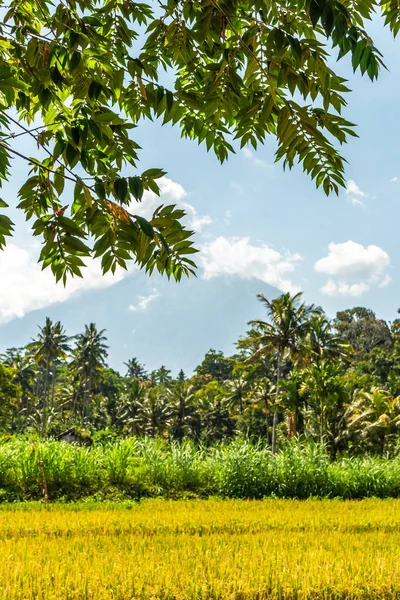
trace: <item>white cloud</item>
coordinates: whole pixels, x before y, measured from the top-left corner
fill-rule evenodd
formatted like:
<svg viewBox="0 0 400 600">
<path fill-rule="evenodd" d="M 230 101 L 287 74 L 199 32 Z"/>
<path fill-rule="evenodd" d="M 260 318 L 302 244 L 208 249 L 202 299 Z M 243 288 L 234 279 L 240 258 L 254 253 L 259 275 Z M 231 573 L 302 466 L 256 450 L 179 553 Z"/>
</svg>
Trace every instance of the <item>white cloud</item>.
<svg viewBox="0 0 400 600">
<path fill-rule="evenodd" d="M 365 197 L 367 197 L 367 194 L 361 190 L 357 184 L 354 180 L 349 180 L 347 184 L 347 186 L 346 190 L 348 194 L 352 194 L 356 196 Z"/>
<path fill-rule="evenodd" d="M 20 318 L 31 311 L 47 307 L 55 303 L 65 301 L 80 291 L 93 290 L 112 286 L 120 281 L 126 276 L 127 272 L 123 270 L 117 270 L 115 275 L 108 273 L 103 277 L 99 260 L 88 261 L 87 267 L 83 271 L 83 278 L 70 278 L 64 288 L 61 282 L 57 283 L 50 269 L 41 270 L 41 266 L 37 262 L 38 251 L 34 247 L 27 249 L 14 244 L 9 244 L 0 254 L 0 323 L 4 323 L 16 318 Z"/>
<path fill-rule="evenodd" d="M 134 311 L 136 312 L 141 310 L 143 311 L 147 309 L 150 303 L 154 301 L 155 299 L 159 297 L 158 291 L 154 288 L 148 296 L 138 296 L 139 301 L 136 305 L 132 304 L 128 306 L 129 310 Z"/>
<path fill-rule="evenodd" d="M 362 191 L 354 180 L 349 180 L 347 184 L 346 193 L 348 201 L 355 207 L 359 207 L 365 209 L 365 203 L 360 198 L 367 198 L 369 195 Z"/>
<path fill-rule="evenodd" d="M 386 287 L 391 283 L 392 279 L 390 276 L 390 275 L 387 274 L 379 284 L 379 287 L 382 288 Z"/>
<path fill-rule="evenodd" d="M 243 150 L 243 154 L 246 159 L 250 161 L 253 166 L 260 168 L 271 168 L 271 165 L 265 161 L 256 157 L 254 153 L 250 148 L 244 146 Z"/>
<path fill-rule="evenodd" d="M 395 183 L 399 181 L 399 177 L 397 176 L 395 176 L 391 178 L 390 181 L 390 182 Z"/>
<path fill-rule="evenodd" d="M 193 206 L 186 201 L 187 193 L 183 187 L 178 183 L 166 177 L 156 180 L 160 188 L 160 197 L 148 190 L 144 192 L 142 201 L 139 203 L 133 200 L 130 204 L 129 209 L 133 214 L 137 214 L 150 220 L 156 208 L 162 204 L 166 205 L 171 204 L 175 204 L 180 208 L 184 209 L 186 213 L 185 222 L 189 228 L 199 232 L 206 226 L 213 222 L 212 218 L 208 215 L 199 216 Z"/>
<path fill-rule="evenodd" d="M 328 247 L 328 255 L 315 262 L 314 269 L 319 273 L 331 276 L 321 290 L 324 294 L 332 296 L 341 295 L 359 297 L 376 285 L 383 287 L 389 284 L 391 280 L 387 271 L 390 266 L 390 257 L 382 248 L 372 245 L 365 247 L 358 243 L 351 241 L 337 244 L 331 243 Z"/>
<path fill-rule="evenodd" d="M 252 245 L 248 237 L 241 238 L 233 237 L 229 238 L 222 236 L 203 246 L 200 257 L 200 262 L 203 268 L 203 278 L 208 279 L 225 275 L 237 276 L 243 279 L 257 279 L 276 287 L 282 291 L 294 293 L 300 290 L 286 275 L 293 272 L 296 264 L 301 260 L 300 254 L 287 252 L 283 254 L 264 244 L 259 246 Z"/>
<path fill-rule="evenodd" d="M 200 232 L 202 231 L 204 227 L 213 223 L 213 219 L 209 215 L 199 216 L 193 206 L 186 202 L 182 202 L 182 207 L 185 211 L 187 216 L 186 217 L 187 222 L 189 227 L 195 231 Z"/>
<path fill-rule="evenodd" d="M 352 196 L 350 196 L 349 199 L 350 203 L 354 206 L 357 206 L 364 209 L 366 208 L 365 203 L 361 200 Z"/>
<path fill-rule="evenodd" d="M 359 297 L 360 296 L 370 289 L 369 285 L 361 282 L 355 284 L 337 283 L 333 280 L 329 279 L 325 285 L 321 288 L 321 292 L 327 295 L 332 296 L 336 296 L 340 295 L 345 296 Z"/>
</svg>

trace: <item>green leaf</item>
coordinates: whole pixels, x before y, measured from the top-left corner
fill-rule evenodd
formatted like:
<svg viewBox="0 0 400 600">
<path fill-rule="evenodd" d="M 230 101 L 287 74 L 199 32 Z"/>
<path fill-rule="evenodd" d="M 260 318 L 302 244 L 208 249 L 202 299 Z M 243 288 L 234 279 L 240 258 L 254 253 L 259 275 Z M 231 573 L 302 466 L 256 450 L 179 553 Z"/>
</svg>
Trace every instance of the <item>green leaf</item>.
<svg viewBox="0 0 400 600">
<path fill-rule="evenodd" d="M 69 68 L 71 73 L 78 67 L 81 61 L 81 53 L 78 51 L 74 51 L 70 59 L 69 64 Z"/>
<path fill-rule="evenodd" d="M 66 248 L 73 252 L 78 252 L 82 255 L 89 256 L 90 254 L 90 248 L 85 244 L 79 238 L 72 236 L 65 236 L 63 239 L 63 243 Z"/>
<path fill-rule="evenodd" d="M 151 168 L 142 173 L 142 179 L 157 179 L 163 177 L 167 173 L 161 169 L 155 168 Z"/>
<path fill-rule="evenodd" d="M 101 200 L 104 200 L 106 197 L 106 193 L 104 183 L 100 180 L 96 180 L 94 186 L 96 193 Z"/>
<path fill-rule="evenodd" d="M 119 178 L 114 181 L 114 190 L 116 197 L 121 201 L 119 202 L 124 203 L 127 199 L 128 195 L 128 184 L 126 178 Z"/>
<path fill-rule="evenodd" d="M 62 167 L 58 168 L 56 174 L 55 172 L 53 183 L 54 187 L 59 195 L 63 193 L 65 182 L 64 173 L 64 169 L 65 168 Z"/>
<path fill-rule="evenodd" d="M 89 87 L 88 92 L 89 99 L 93 100 L 97 100 L 99 97 L 102 91 L 102 85 L 96 81 L 92 81 L 92 82 Z"/>
<path fill-rule="evenodd" d="M 315 27 L 322 14 L 322 9 L 318 1 L 316 0 L 311 0 L 310 4 L 309 13 L 312 24 Z"/>
<path fill-rule="evenodd" d="M 79 159 L 79 152 L 72 144 L 68 143 L 66 149 L 65 153 L 66 159 L 68 164 L 72 167 L 76 165 Z"/>
<path fill-rule="evenodd" d="M 94 137 L 100 142 L 102 142 L 102 134 L 100 129 L 96 122 L 92 119 L 89 119 L 88 124 L 91 131 Z"/>
<path fill-rule="evenodd" d="M 109 111 L 97 112 L 93 115 L 94 120 L 98 123 L 117 124 L 123 124 L 125 121 L 116 114 L 114 112 L 107 110 Z"/>
<path fill-rule="evenodd" d="M 135 217 L 144 234 L 153 239 L 154 237 L 154 230 L 152 226 L 147 220 L 140 216 L 135 215 Z"/>
<path fill-rule="evenodd" d="M 144 190 L 142 181 L 140 177 L 136 176 L 134 177 L 129 177 L 129 187 L 130 191 L 136 200 L 140 201 L 142 198 Z"/>
</svg>

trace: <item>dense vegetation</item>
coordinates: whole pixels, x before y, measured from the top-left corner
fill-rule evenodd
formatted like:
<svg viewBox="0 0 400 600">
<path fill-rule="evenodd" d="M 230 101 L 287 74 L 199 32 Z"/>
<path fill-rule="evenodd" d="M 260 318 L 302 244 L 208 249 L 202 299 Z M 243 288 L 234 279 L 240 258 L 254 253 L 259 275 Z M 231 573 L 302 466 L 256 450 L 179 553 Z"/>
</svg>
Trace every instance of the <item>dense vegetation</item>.
<svg viewBox="0 0 400 600">
<path fill-rule="evenodd" d="M 176 499 L 181 498 L 248 498 L 259 499 L 269 497 L 306 499 L 310 497 L 356 499 L 369 497 L 388 498 L 400 497 L 400 459 L 384 459 L 377 457 L 349 457 L 330 461 L 324 447 L 312 443 L 300 444 L 296 442 L 288 443 L 274 455 L 265 447 L 238 440 L 226 445 L 208 448 L 195 446 L 192 442 L 170 443 L 160 440 L 131 438 L 103 445 L 98 444 L 90 448 L 53 441 L 49 441 L 33 444 L 24 440 L 11 440 L 0 444 L 0 502 L 12 502 L 43 499 L 45 489 L 50 501 L 74 501 L 85 498 L 98 502 L 107 500 L 118 501 L 155 497 Z M 44 465 L 46 487 L 43 486 L 43 472 L 40 465 Z"/>
<path fill-rule="evenodd" d="M 56 506 L 47 511 L 33 507 L 2 508 L 0 514 L 0 595 L 9 600 L 89 600 L 132 600 L 176 600 L 186 598 L 202 600 L 348 600 L 393 600 L 399 597 L 400 586 L 399 551 L 399 501 L 323 502 L 275 501 L 271 502 L 215 501 L 181 502 L 149 501 L 124 507 L 132 510 L 122 510 L 117 506 Z"/>
<path fill-rule="evenodd" d="M 186 378 L 182 370 L 175 379 L 164 365 L 149 374 L 136 358 L 128 360 L 126 373 L 122 376 L 106 365 L 107 349 L 105 333 L 91 323 L 82 334 L 69 339 L 61 323 L 47 320 L 37 337 L 24 348 L 10 349 L 3 355 L 0 365 L 0 427 L 5 436 L 21 434 L 37 437 L 61 437 L 68 432 L 77 441 L 89 443 L 113 440 L 119 436 L 159 437 L 179 442 L 185 439 L 208 446 L 228 442 L 237 437 L 260 443 L 274 452 L 296 437 L 306 441 L 323 443 L 332 458 L 341 453 L 395 456 L 399 453 L 400 395 L 400 319 L 388 324 L 363 307 L 339 312 L 331 323 L 320 308 L 304 304 L 301 295 L 285 294 L 270 301 L 260 294 L 259 299 L 266 309 L 267 320 L 250 321 L 250 330 L 237 342 L 237 353 L 229 358 L 213 350 L 208 352 L 193 376 Z"/>
</svg>

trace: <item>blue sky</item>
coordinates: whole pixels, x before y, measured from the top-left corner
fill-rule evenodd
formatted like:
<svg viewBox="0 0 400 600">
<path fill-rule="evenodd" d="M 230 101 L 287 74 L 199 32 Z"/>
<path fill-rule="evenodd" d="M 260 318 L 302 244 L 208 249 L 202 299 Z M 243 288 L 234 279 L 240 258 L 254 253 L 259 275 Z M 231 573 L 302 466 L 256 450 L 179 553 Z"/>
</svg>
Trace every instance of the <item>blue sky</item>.
<svg viewBox="0 0 400 600">
<path fill-rule="evenodd" d="M 398 238 L 400 176 L 399 145 L 400 45 L 376 22 L 370 29 L 389 69 L 374 83 L 353 73 L 344 59 L 334 67 L 349 79 L 352 90 L 344 116 L 358 125 L 359 139 L 353 139 L 342 150 L 349 163 L 347 170 L 348 190 L 335 197 L 326 198 L 298 168 L 284 173 L 280 164 L 273 164 L 275 142 L 272 138 L 256 152 L 248 149 L 240 151 L 221 167 L 213 154 L 195 143 L 181 139 L 179 130 L 148 122 L 140 124 L 135 137 L 142 147 L 140 169 L 159 166 L 168 172 L 162 183 L 162 201 L 179 203 L 187 209 L 189 223 L 196 231 L 199 271 L 197 279 L 177 284 L 157 276 L 151 279 L 134 269 L 127 274 L 102 278 L 96 263 L 89 268 L 84 281 L 75 280 L 65 288 L 54 283 L 49 272 L 42 273 L 36 265 L 39 247 L 29 234 L 29 227 L 15 211 L 16 193 L 27 169 L 15 160 L 10 183 L 5 186 L 1 194 L 11 207 L 9 214 L 17 223 L 16 235 L 0 258 L 0 350 L 27 343 L 47 315 L 64 323 L 71 335 L 81 330 L 84 324 L 94 320 L 100 328 L 106 328 L 109 340 L 111 365 L 120 370 L 128 358 L 136 356 L 152 369 L 164 363 L 175 372 L 181 368 L 190 373 L 210 346 L 232 353 L 234 340 L 246 330 L 246 321 L 263 314 L 254 296 L 259 292 L 272 296 L 282 291 L 304 290 L 306 300 L 323 306 L 331 317 L 338 310 L 356 305 L 369 306 L 385 319 L 394 319 L 400 303 L 400 251 Z M 136 212 L 148 214 L 157 201 L 150 193 Z M 37 150 L 21 137 L 18 146 L 32 156 Z"/>
</svg>

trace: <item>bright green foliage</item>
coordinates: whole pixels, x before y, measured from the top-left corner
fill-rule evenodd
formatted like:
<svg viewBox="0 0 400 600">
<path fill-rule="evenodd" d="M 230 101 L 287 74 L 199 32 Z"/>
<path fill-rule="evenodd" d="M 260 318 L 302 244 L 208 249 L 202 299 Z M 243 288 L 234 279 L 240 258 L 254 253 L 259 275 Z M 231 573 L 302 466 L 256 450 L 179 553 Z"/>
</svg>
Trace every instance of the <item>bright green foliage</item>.
<svg viewBox="0 0 400 600">
<path fill-rule="evenodd" d="M 382 455 L 388 448 L 388 441 L 396 443 L 400 428 L 400 398 L 393 398 L 386 390 L 373 387 L 370 392 L 360 391 L 354 401 L 350 406 L 347 414 L 348 424 L 350 432 L 355 433 L 355 442 L 363 448 L 367 450 L 374 447 L 378 447 Z"/>
<path fill-rule="evenodd" d="M 231 377 L 234 364 L 231 359 L 225 357 L 221 351 L 217 352 L 213 349 L 210 349 L 206 354 L 201 364 L 196 369 L 196 373 L 199 375 L 208 375 L 221 382 Z"/>
<path fill-rule="evenodd" d="M 179 498 L 188 496 L 262 499 L 270 496 L 282 498 L 301 498 L 320 497 L 352 499 L 370 497 L 400 497 L 400 460 L 366 456 L 349 458 L 339 458 L 334 463 L 330 460 L 323 447 L 314 443 L 290 443 L 273 455 L 263 446 L 237 440 L 207 448 L 188 442 L 167 444 L 159 440 L 133 437 L 109 443 L 98 443 L 89 448 L 50 440 L 38 443 L 20 439 L 0 439 L 0 501 L 13 501 L 40 500 L 42 496 L 42 476 L 37 459 L 42 458 L 45 464 L 50 500 L 74 500 L 91 497 L 96 500 L 116 500 L 147 497 Z M 243 511 L 242 518 L 239 514 L 236 522 L 241 523 L 248 513 Z M 262 516 L 263 531 L 265 535 L 265 507 Z"/>
<path fill-rule="evenodd" d="M 397 1 L 349 0 L 170 0 L 155 7 L 129 0 L 11 0 L 3 9 L 0 31 L 0 180 L 10 176 L 10 158 L 18 155 L 32 166 L 32 174 L 19 191 L 19 207 L 32 222 L 33 232 L 45 241 L 39 260 L 65 282 L 68 275 L 80 275 L 87 256 L 101 257 L 103 272 L 125 267 L 131 259 L 151 274 L 154 269 L 178 279 L 195 271 L 191 233 L 180 224 L 185 212 L 173 206 L 159 207 L 149 221 L 135 214 L 135 201 L 140 202 L 146 189 L 158 193 L 157 179 L 165 173 L 161 168 L 151 168 L 141 173 L 138 166 L 138 144 L 130 136 L 141 119 L 158 119 L 181 127 L 183 136 L 205 143 L 223 162 L 233 150 L 232 138 L 256 148 L 270 134 L 278 139 L 276 158 L 291 168 L 297 161 L 327 194 L 344 185 L 343 160 L 335 147 L 355 135 L 353 125 L 341 116 L 347 90 L 346 82 L 326 64 L 332 47 L 339 56 L 350 55 L 353 67 L 375 80 L 383 63 L 381 55 L 364 27 L 377 10 L 395 35 L 400 27 L 400 9 Z M 14 137 L 24 135 L 34 138 L 40 150 L 36 157 L 25 156 L 14 147 Z M 0 215 L 0 248 L 14 227 L 7 215 Z M 159 75 L 165 68 L 174 80 L 171 88 L 164 86 Z"/>
<path fill-rule="evenodd" d="M 0 364 L 0 424 L 2 427 L 8 423 L 11 416 L 18 409 L 18 401 L 21 395 L 21 388 L 15 381 L 16 369 L 8 367 L 1 363 Z"/>
</svg>

